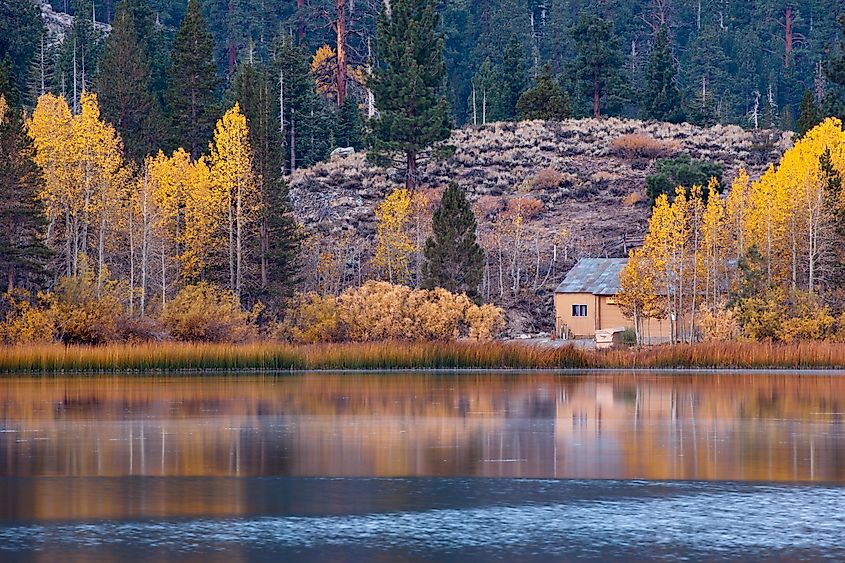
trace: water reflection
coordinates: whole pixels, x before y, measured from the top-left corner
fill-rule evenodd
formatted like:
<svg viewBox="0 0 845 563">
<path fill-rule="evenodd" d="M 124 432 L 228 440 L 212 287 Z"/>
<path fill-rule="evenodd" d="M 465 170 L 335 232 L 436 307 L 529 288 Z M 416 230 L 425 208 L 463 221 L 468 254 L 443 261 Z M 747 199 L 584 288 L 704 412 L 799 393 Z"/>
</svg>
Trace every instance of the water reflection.
<svg viewBox="0 0 845 563">
<path fill-rule="evenodd" d="M 845 379 L 835 375 L 733 374 L 637 375 L 467 374 L 298 375 L 281 377 L 59 378 L 0 380 L 0 476 L 450 476 L 793 481 L 845 481 Z"/>
</svg>

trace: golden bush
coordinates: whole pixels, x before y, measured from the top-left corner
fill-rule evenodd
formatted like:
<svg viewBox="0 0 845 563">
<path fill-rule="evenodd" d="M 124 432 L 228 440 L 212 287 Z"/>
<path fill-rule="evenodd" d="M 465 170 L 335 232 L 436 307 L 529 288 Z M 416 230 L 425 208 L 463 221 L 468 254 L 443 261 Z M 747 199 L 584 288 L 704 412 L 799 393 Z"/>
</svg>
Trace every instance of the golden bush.
<svg viewBox="0 0 845 563">
<path fill-rule="evenodd" d="M 173 300 L 167 304 L 162 316 L 162 322 L 173 338 L 183 341 L 228 342 L 242 342 L 255 337 L 256 331 L 248 313 L 242 310 L 234 293 L 207 282 L 202 282 L 182 288 Z"/>
<path fill-rule="evenodd" d="M 56 328 L 55 321 L 52 311 L 46 308 L 28 292 L 21 290 L 16 290 L 2 296 L 8 310 L 4 320 L 0 327 L 0 342 L 7 344 L 34 344 L 51 342 L 54 338 Z M 40 295 L 42 301 L 44 296 Z"/>
<path fill-rule="evenodd" d="M 720 309 L 714 312 L 709 310 L 704 312 L 701 317 L 698 325 L 701 332 L 701 337 L 703 341 L 711 341 L 724 342 L 736 340 L 739 336 L 741 331 L 740 327 L 732 310 Z"/>
<path fill-rule="evenodd" d="M 358 288 L 347 289 L 337 299 L 313 294 L 297 296 L 281 331 L 284 338 L 295 342 L 310 343 L 343 340 L 357 342 L 367 342 L 389 340 L 452 340 L 467 336 L 477 339 L 489 339 L 497 335 L 504 326 L 502 310 L 489 305 L 477 306 L 464 294 L 453 294 L 441 288 L 430 290 L 415 290 L 405 286 L 379 281 L 371 281 Z"/>
<path fill-rule="evenodd" d="M 107 271 L 96 276 L 92 267 L 86 266 L 78 276 L 61 278 L 52 294 L 45 295 L 44 302 L 54 320 L 58 339 L 67 344 L 104 344 L 118 339 L 118 325 L 127 313 L 122 299 L 128 294 L 125 285 L 111 280 Z"/>
<path fill-rule="evenodd" d="M 290 304 L 287 315 L 276 336 L 298 343 L 308 344 L 322 342 L 332 342 L 339 339 L 337 309 L 336 299 L 333 295 L 323 296 L 313 292 L 305 294 L 297 294 Z"/>
<path fill-rule="evenodd" d="M 478 340 L 490 340 L 498 336 L 505 329 L 505 321 L 502 309 L 489 304 L 478 306 L 474 305 L 467 310 L 466 317 L 469 330 L 468 337 Z"/>
</svg>

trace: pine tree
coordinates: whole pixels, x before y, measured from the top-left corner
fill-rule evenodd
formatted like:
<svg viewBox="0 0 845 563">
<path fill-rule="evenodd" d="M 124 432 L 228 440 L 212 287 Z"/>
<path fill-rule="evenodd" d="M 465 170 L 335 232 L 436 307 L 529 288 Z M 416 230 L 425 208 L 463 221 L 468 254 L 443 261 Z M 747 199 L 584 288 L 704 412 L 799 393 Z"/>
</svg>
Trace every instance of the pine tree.
<svg viewBox="0 0 845 563">
<path fill-rule="evenodd" d="M 523 61 L 524 57 L 522 47 L 517 36 L 512 35 L 503 52 L 503 59 L 497 74 L 497 82 L 499 86 L 499 90 L 495 105 L 496 117 L 505 120 L 514 120 L 517 116 L 517 103 L 527 86 L 527 78 Z"/>
<path fill-rule="evenodd" d="M 840 119 L 845 119 L 845 47 L 841 42 L 834 48 L 833 46 L 829 47 L 830 54 L 828 59 L 824 68 L 824 72 L 827 78 L 833 87 L 829 89 L 825 97 L 824 104 L 825 115 L 840 117 Z M 845 14 L 839 16 L 838 20 L 840 27 L 840 35 L 845 36 Z"/>
<path fill-rule="evenodd" d="M 194 159 L 198 158 L 210 138 L 217 114 L 217 81 L 213 52 L 213 41 L 200 10 L 199 0 L 190 0 L 186 14 L 173 42 L 172 61 L 168 75 L 170 86 L 166 94 L 167 105 L 169 110 L 176 143 L 184 145 Z"/>
<path fill-rule="evenodd" d="M 406 187 L 412 191 L 417 185 L 417 163 L 421 153 L 433 145 L 448 138 L 451 124 L 447 102 L 441 91 L 445 78 L 445 65 L 443 59 L 443 40 L 438 31 L 439 18 L 435 0 L 399 0 L 383 8 L 378 20 L 376 69 L 368 84 L 375 96 L 378 115 L 369 122 L 372 154 L 376 159 L 403 152 L 406 171 Z"/>
<path fill-rule="evenodd" d="M 276 126 L 284 138 L 284 157 L 286 170 L 291 171 L 302 166 L 306 166 L 323 159 L 328 153 L 329 124 L 325 118 L 325 112 L 317 97 L 314 77 L 311 73 L 307 54 L 303 48 L 294 44 L 293 38 L 283 32 L 277 39 L 271 54 L 270 74 L 274 85 L 274 105 L 276 112 Z"/>
<path fill-rule="evenodd" d="M 94 76 L 103 52 L 104 37 L 100 29 L 94 25 L 91 16 L 93 11 L 91 0 L 75 0 L 74 5 L 74 15 L 72 28 L 62 42 L 62 48 L 58 58 L 54 78 L 55 83 L 53 90 L 65 96 L 69 101 L 71 109 L 76 113 L 80 112 L 82 94 L 90 90 L 91 80 Z"/>
<path fill-rule="evenodd" d="M 161 110 L 157 97 L 152 89 L 152 76 L 145 48 L 139 43 L 132 14 L 124 3 L 117 8 L 111 33 L 108 37 L 96 84 L 103 117 L 114 125 L 123 138 L 127 157 L 140 163 L 146 155 L 156 153 L 163 130 L 161 122 Z"/>
<path fill-rule="evenodd" d="M 812 91 L 806 90 L 801 104 L 799 118 L 796 123 L 795 130 L 798 138 L 802 137 L 810 130 L 821 122 L 815 103 L 814 97 Z"/>
<path fill-rule="evenodd" d="M 300 279 L 302 266 L 301 255 L 301 248 L 304 237 L 303 231 L 293 216 L 288 196 L 288 187 L 286 182 L 280 177 L 270 191 L 267 213 L 267 231 L 269 243 L 267 251 L 269 288 L 271 295 L 284 301 L 292 296 Z"/>
<path fill-rule="evenodd" d="M 25 83 L 29 69 L 30 62 L 36 54 L 39 39 L 44 31 L 38 6 L 30 0 L 4 0 L 0 5 L 0 62 L 8 58 L 8 79 L 15 94 L 14 98 L 7 98 L 9 104 L 14 105 L 18 102 L 21 93 L 25 91 Z"/>
<path fill-rule="evenodd" d="M 684 116 L 681 106 L 681 97 L 676 84 L 677 67 L 674 58 L 668 32 L 666 26 L 661 26 L 657 33 L 652 50 L 649 56 L 645 78 L 646 82 L 642 100 L 644 105 L 643 114 L 646 119 L 652 119 L 677 123 L 682 121 Z"/>
<path fill-rule="evenodd" d="M 361 112 L 357 103 L 350 97 L 346 97 L 342 105 L 337 112 L 337 117 L 335 121 L 334 136 L 335 145 L 338 147 L 346 147 L 361 148 L 363 143 L 362 138 L 363 126 L 361 118 Z"/>
<path fill-rule="evenodd" d="M 602 106 L 609 106 L 614 97 L 622 98 L 623 83 L 619 40 L 615 34 L 613 22 L 599 16 L 582 14 L 578 22 L 571 30 L 576 49 L 576 55 L 573 65 L 574 76 L 579 80 L 584 94 L 590 98 L 593 117 L 600 117 L 602 113 Z"/>
<path fill-rule="evenodd" d="M 167 84 L 167 73 L 169 54 L 169 48 L 164 28 L 158 21 L 158 12 L 154 12 L 144 0 L 123 0 L 118 6 L 117 15 L 121 9 L 125 9 L 131 16 L 137 40 L 144 48 L 144 54 L 149 65 L 151 74 L 151 88 L 162 104 Z"/>
<path fill-rule="evenodd" d="M 41 283 L 45 275 L 44 269 L 49 253 L 42 239 L 42 234 L 45 228 L 44 214 L 38 194 L 43 185 L 40 171 L 33 160 L 33 146 L 24 131 L 21 115 L 8 105 L 4 96 L 0 95 L 0 271 L 5 272 L 7 291 L 20 286 L 35 290 Z"/>
<path fill-rule="evenodd" d="M 531 120 L 535 119 L 548 120 L 562 120 L 570 117 L 569 100 L 559 84 L 552 79 L 550 66 L 546 64 L 542 74 L 538 77 L 536 85 L 522 94 L 517 102 L 516 109 L 520 120 Z"/>
<path fill-rule="evenodd" d="M 476 239 L 477 220 L 471 206 L 463 190 L 454 181 L 445 190 L 440 204 L 433 216 L 432 229 L 432 236 L 426 241 L 424 253 L 426 261 L 425 266 L 424 286 L 428 288 L 441 287 L 453 293 L 464 293 L 473 298 L 477 298 L 477 291 L 483 275 L 484 253 Z"/>
</svg>

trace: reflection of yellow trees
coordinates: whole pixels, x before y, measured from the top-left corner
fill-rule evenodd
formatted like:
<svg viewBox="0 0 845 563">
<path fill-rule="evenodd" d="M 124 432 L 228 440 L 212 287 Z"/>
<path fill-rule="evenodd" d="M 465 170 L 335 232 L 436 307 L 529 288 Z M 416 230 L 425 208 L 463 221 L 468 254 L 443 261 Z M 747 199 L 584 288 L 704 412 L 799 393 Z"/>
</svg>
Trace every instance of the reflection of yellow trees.
<svg viewBox="0 0 845 563">
<path fill-rule="evenodd" d="M 551 374 L 378 375 L 345 374 L 207 379 L 136 379 L 132 378 L 11 380 L 0 382 L 0 412 L 6 432 L 0 435 L 0 474 L 7 475 L 353 475 L 399 476 L 410 475 L 544 476 L 670 479 L 845 480 L 845 469 L 836 428 L 845 406 L 845 380 L 826 376 L 809 377 L 741 375 L 559 377 Z"/>
</svg>

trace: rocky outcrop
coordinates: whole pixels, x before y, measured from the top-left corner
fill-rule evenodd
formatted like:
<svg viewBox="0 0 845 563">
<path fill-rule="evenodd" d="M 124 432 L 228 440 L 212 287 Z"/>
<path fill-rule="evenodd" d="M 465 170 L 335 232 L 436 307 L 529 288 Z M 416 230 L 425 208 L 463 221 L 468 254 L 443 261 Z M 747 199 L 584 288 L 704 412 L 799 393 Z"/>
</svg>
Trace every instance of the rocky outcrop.
<svg viewBox="0 0 845 563">
<path fill-rule="evenodd" d="M 70 32 L 73 24 L 73 16 L 68 14 L 54 11 L 48 0 L 32 0 L 41 10 L 42 19 L 49 36 L 58 42 L 62 42 L 66 34 Z M 95 27 L 107 35 L 111 30 L 111 25 L 96 22 Z"/>
<path fill-rule="evenodd" d="M 673 124 L 609 118 L 573 120 L 561 122 L 504 122 L 455 130 L 448 142 L 455 148 L 453 156 L 443 160 L 429 160 L 421 165 L 421 184 L 434 187 L 457 181 L 474 201 L 487 195 L 504 199 L 531 196 L 543 202 L 543 210 L 539 219 L 552 233 L 564 226 L 584 240 L 579 252 L 584 255 L 618 255 L 644 234 L 649 211 L 643 197 L 646 179 L 655 166 L 653 160 L 626 157 L 614 149 L 613 141 L 625 135 L 642 135 L 659 142 L 671 143 L 673 153 L 718 162 L 723 166 L 725 183 L 729 183 L 740 167 L 746 168 L 752 176 L 759 175 L 770 162 L 776 161 L 791 142 L 789 134 L 764 131 L 754 132 L 735 126 L 696 127 L 688 124 Z M 348 156 L 337 156 L 324 163 L 295 172 L 290 179 L 290 195 L 294 208 L 302 221 L 309 229 L 331 237 L 346 233 L 372 238 L 375 225 L 373 209 L 391 189 L 403 182 L 401 171 L 376 167 L 367 163 L 363 152 Z M 553 185 L 535 180 L 542 170 L 553 170 L 561 181 Z"/>
</svg>

